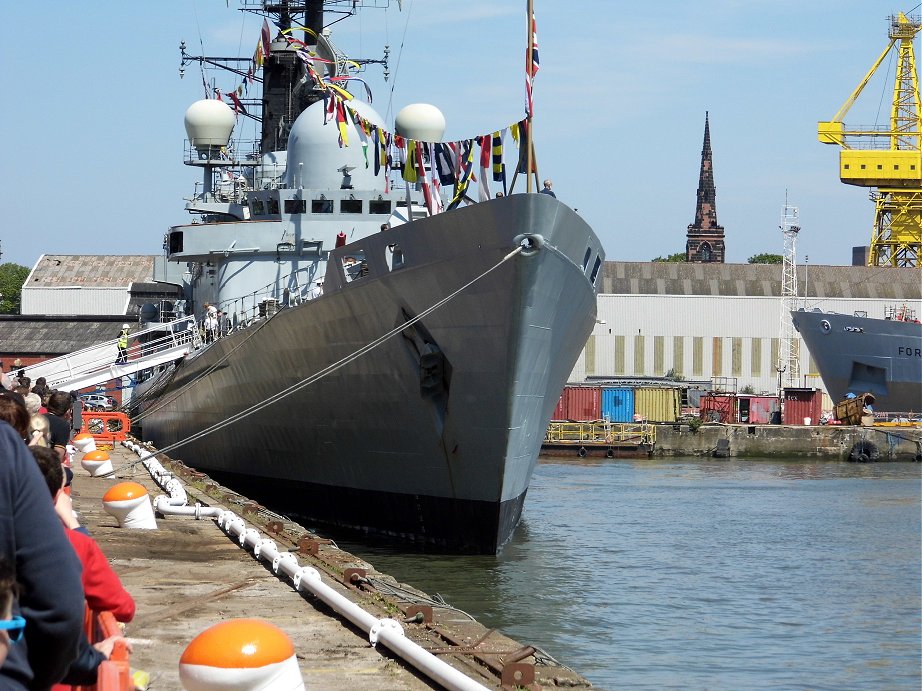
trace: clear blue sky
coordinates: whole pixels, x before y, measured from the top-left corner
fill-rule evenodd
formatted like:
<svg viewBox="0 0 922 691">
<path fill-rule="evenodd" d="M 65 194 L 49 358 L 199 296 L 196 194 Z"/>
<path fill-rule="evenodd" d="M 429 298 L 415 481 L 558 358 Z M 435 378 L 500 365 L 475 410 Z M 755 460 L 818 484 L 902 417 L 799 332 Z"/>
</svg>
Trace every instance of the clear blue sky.
<svg viewBox="0 0 922 691">
<path fill-rule="evenodd" d="M 710 111 L 719 222 L 726 227 L 727 260 L 741 263 L 755 253 L 783 251 L 779 223 L 785 196 L 800 209 L 799 264 L 849 264 L 852 246 L 869 243 L 874 211 L 865 189 L 841 184 L 837 176 L 838 149 L 817 143 L 815 122 L 831 118 L 886 45 L 888 15 L 916 7 L 872 0 L 720 0 L 636 2 L 535 0 L 541 62 L 536 84 L 536 144 L 541 176 L 553 178 L 558 197 L 579 211 L 600 234 L 610 259 L 643 260 L 684 250 L 686 226 L 693 221 L 705 111 Z M 1 260 L 32 266 L 41 254 L 155 254 L 169 225 L 187 221 L 181 197 L 191 195 L 199 173 L 182 165 L 185 108 L 203 95 L 195 65 L 179 80 L 179 42 L 212 55 L 251 55 L 259 35 L 259 19 L 238 11 L 236 0 L 172 0 L 112 3 L 51 1 L 43 3 L 14 3 L 5 8 L 2 35 L 4 103 L 0 120 L 6 138 L 2 163 L 5 197 Z M 404 0 L 402 13 L 394 0 L 389 10 L 369 9 L 357 20 L 334 25 L 333 42 L 352 55 L 379 58 L 385 43 L 391 44 L 391 82 L 384 84 L 377 66 L 368 70 L 377 110 L 389 120 L 405 104 L 426 100 L 440 107 L 448 119 L 447 140 L 491 132 L 521 118 L 524 104 L 525 0 Z M 845 121 L 852 125 L 885 125 L 894 67 L 885 61 L 883 75 L 873 81 Z M 224 77 L 217 85 L 232 89 L 237 83 Z"/>
</svg>

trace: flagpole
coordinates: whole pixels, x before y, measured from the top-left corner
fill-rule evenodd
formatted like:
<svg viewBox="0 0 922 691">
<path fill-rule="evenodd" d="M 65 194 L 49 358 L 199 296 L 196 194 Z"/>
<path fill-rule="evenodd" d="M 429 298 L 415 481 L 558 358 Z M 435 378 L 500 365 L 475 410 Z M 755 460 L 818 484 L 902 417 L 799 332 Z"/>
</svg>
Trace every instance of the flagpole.
<svg viewBox="0 0 922 691">
<path fill-rule="evenodd" d="M 533 72 L 534 33 L 533 18 L 533 0 L 527 0 L 527 34 L 528 38 L 527 61 L 527 77 L 531 91 L 531 97 L 528 99 L 529 107 L 526 119 L 526 126 L 528 138 L 527 164 L 526 171 L 526 192 L 532 193 L 532 178 L 531 173 L 533 165 L 534 153 L 534 141 L 532 125 L 533 81 L 534 77 Z"/>
</svg>

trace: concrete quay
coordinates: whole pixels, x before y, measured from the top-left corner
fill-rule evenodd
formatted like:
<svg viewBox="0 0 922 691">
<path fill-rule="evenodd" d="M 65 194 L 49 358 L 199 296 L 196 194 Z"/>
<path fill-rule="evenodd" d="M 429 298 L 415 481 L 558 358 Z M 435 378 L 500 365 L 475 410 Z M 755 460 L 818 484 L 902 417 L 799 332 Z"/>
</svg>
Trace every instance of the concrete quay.
<svg viewBox="0 0 922 691">
<path fill-rule="evenodd" d="M 192 516 L 157 517 L 158 530 L 124 530 L 103 508 L 102 495 L 117 482 L 129 480 L 144 485 L 152 498 L 163 493 L 132 452 L 118 444 L 109 451 L 116 472 L 113 478 L 93 478 L 79 466 L 80 453 L 75 460 L 72 497 L 81 521 L 98 542 L 137 605 L 137 614 L 124 632 L 134 646 L 130 666 L 150 673 L 150 689 L 180 690 L 179 660 L 188 643 L 202 631 L 224 620 L 243 617 L 264 619 L 283 629 L 293 643 L 306 689 L 412 690 L 442 688 L 381 644 L 372 648 L 367 634 L 317 599 L 299 594 L 286 577 L 275 575 L 269 565 L 252 557 L 210 519 L 197 520 Z M 456 611 L 442 607 L 425 594 L 375 570 L 373 566 L 181 464 L 158 454 L 157 460 L 183 483 L 190 502 L 230 510 L 277 544 L 279 550 L 290 550 L 302 565 L 317 568 L 323 582 L 377 618 L 394 618 L 402 624 L 404 635 L 485 688 L 591 688 L 589 681 L 530 647 L 487 628 Z"/>
<path fill-rule="evenodd" d="M 819 425 L 809 426 L 724 424 L 706 424 L 694 429 L 688 424 L 658 424 L 653 456 L 710 456 L 721 445 L 730 457 L 749 458 L 810 458 L 837 461 L 847 461 L 855 444 L 870 443 L 879 451 L 879 461 L 922 461 L 922 428 L 906 426 L 897 427 L 883 426 L 864 427 L 860 426 Z"/>
</svg>

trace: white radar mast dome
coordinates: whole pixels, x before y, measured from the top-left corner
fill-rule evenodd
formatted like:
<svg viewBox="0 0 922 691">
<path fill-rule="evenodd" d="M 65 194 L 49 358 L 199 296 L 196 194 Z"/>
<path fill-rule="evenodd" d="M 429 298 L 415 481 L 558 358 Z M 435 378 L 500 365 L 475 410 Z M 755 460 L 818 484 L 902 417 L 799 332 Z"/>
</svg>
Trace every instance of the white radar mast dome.
<svg viewBox="0 0 922 691">
<path fill-rule="evenodd" d="M 204 99 L 193 103 L 187 110 L 185 114 L 185 129 L 190 143 L 200 152 L 206 152 L 210 149 L 225 147 L 228 143 L 235 124 L 235 117 L 231 108 L 225 103 L 217 99 Z"/>
<path fill-rule="evenodd" d="M 439 109 L 432 105 L 423 103 L 407 105 L 397 113 L 395 121 L 396 134 L 412 140 L 426 142 L 440 142 L 444 134 L 446 123 L 444 116 Z"/>
</svg>

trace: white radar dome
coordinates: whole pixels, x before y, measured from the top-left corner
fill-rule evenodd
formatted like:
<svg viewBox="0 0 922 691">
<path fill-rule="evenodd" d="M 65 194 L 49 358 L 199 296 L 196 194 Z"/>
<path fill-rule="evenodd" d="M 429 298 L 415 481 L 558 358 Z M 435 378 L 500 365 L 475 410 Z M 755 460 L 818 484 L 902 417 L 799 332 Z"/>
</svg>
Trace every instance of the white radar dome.
<svg viewBox="0 0 922 691">
<path fill-rule="evenodd" d="M 222 101 L 215 99 L 204 99 L 193 103 L 187 110 L 185 114 L 185 127 L 188 139 L 195 148 L 200 150 L 212 147 L 222 147 L 228 144 L 235 122 L 235 117 L 231 108 Z"/>
<path fill-rule="evenodd" d="M 396 116 L 395 125 L 397 134 L 412 140 L 427 142 L 440 142 L 444 134 L 446 123 L 444 116 L 439 109 L 432 105 L 422 103 L 408 105 L 401 109 Z"/>
</svg>

